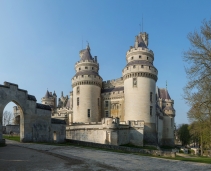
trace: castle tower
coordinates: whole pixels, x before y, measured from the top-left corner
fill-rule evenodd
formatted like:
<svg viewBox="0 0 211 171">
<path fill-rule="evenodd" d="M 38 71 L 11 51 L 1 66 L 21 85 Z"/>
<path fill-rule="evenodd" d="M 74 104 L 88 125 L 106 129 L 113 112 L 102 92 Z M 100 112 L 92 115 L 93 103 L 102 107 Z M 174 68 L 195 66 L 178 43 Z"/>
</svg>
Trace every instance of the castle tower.
<svg viewBox="0 0 211 171">
<path fill-rule="evenodd" d="M 56 104 L 57 98 L 55 92 L 54 93 L 52 96 L 52 92 L 49 92 L 48 89 L 45 95 L 41 100 L 41 103 L 47 105 L 51 106 L 51 108 L 55 109 L 56 108 Z"/>
<path fill-rule="evenodd" d="M 75 75 L 72 79 L 73 97 L 73 123 L 76 122 L 95 122 L 99 121 L 100 115 L 101 94 L 102 80 L 98 73 L 99 67 L 99 65 L 97 61 L 97 57 L 93 58 L 91 55 L 90 50 L 90 48 L 88 44 L 87 48 L 80 51 L 80 61 L 78 61 L 75 65 L 76 74 Z"/>
<path fill-rule="evenodd" d="M 170 146 L 174 146 L 174 123 L 175 113 L 174 104 L 174 100 L 172 100 L 169 94 L 167 89 L 161 88 L 163 89 L 158 88 L 159 97 L 159 101 L 162 101 L 161 105 L 162 105 L 161 107 L 163 111 L 164 115 L 163 120 L 163 145 Z"/>
<path fill-rule="evenodd" d="M 139 120 L 143 120 L 145 124 L 144 131 L 144 141 L 148 143 L 157 143 L 156 128 L 156 123 L 155 119 L 156 111 L 156 84 L 158 72 L 156 68 L 153 66 L 154 56 L 153 51 L 147 48 L 148 44 L 148 35 L 146 32 L 142 32 L 137 36 L 135 38 L 135 45 L 130 47 L 129 51 L 127 51 L 126 57 L 127 63 L 126 67 L 122 71 L 124 82 L 125 107 L 125 121 L 135 120 L 135 121 Z"/>
</svg>

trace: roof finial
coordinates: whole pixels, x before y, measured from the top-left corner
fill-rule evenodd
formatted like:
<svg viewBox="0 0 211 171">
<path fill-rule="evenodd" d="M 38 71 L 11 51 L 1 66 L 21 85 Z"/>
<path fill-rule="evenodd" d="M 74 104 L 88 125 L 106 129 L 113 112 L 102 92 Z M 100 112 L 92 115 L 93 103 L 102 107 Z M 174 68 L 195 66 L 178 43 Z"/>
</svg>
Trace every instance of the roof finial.
<svg viewBox="0 0 211 171">
<path fill-rule="evenodd" d="M 87 49 L 90 50 L 89 42 L 87 40 Z"/>
<path fill-rule="evenodd" d="M 142 14 L 142 33 L 143 31 L 143 12 Z"/>
</svg>

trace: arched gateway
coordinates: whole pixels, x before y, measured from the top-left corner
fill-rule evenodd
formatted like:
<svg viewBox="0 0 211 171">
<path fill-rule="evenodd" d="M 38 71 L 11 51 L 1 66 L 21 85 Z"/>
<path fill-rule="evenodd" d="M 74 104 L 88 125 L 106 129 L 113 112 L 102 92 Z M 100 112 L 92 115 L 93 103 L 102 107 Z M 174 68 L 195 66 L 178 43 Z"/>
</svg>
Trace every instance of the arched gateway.
<svg viewBox="0 0 211 171">
<path fill-rule="evenodd" d="M 56 140 L 59 141 L 64 141 L 65 137 L 65 123 L 61 123 L 61 121 L 57 123 L 54 119 L 52 122 L 51 115 L 51 110 L 50 106 L 45 105 L 37 103 L 36 104 L 36 99 L 34 95 L 29 95 L 27 91 L 25 90 L 19 89 L 17 84 L 10 83 L 8 82 L 4 82 L 4 85 L 0 85 L 0 142 L 5 142 L 2 138 L 2 119 L 3 111 L 5 107 L 8 103 L 12 101 L 13 102 L 21 108 L 20 119 L 20 141 L 23 142 L 49 142 L 53 141 L 53 133 L 57 132 L 57 135 L 58 133 L 60 139 Z"/>
</svg>

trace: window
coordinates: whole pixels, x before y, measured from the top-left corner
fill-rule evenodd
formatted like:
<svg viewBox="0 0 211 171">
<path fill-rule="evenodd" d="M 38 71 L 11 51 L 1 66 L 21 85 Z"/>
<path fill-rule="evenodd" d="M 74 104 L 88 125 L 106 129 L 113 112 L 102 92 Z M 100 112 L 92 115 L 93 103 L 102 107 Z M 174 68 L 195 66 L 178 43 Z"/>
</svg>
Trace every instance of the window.
<svg viewBox="0 0 211 171">
<path fill-rule="evenodd" d="M 137 78 L 133 78 L 133 87 L 137 87 Z"/>
<path fill-rule="evenodd" d="M 94 67 L 92 67 L 92 70 L 94 70 Z"/>
<path fill-rule="evenodd" d="M 85 69 L 88 69 L 88 67 L 85 67 Z"/>
<path fill-rule="evenodd" d="M 133 60 L 133 57 L 131 57 L 131 60 Z"/>
<path fill-rule="evenodd" d="M 143 64 L 142 66 L 141 64 L 141 68 L 144 68 Z"/>
<path fill-rule="evenodd" d="M 108 101 L 105 101 L 105 107 L 108 107 Z"/>
<path fill-rule="evenodd" d="M 128 71 L 128 66 L 127 69 Z"/>
<path fill-rule="evenodd" d="M 108 117 L 109 116 L 109 112 L 107 111 L 105 111 L 105 117 Z"/>
<path fill-rule="evenodd" d="M 81 69 L 82 68 L 79 68 L 79 72 Z"/>
<path fill-rule="evenodd" d="M 138 57 L 141 58 L 141 56 Z"/>
<path fill-rule="evenodd" d="M 152 117 L 152 106 L 150 106 L 150 114 Z"/>
<path fill-rule="evenodd" d="M 81 76 L 84 77 L 84 75 Z"/>
<path fill-rule="evenodd" d="M 151 67 L 149 65 L 149 70 L 151 70 Z"/>
<path fill-rule="evenodd" d="M 136 68 L 135 64 L 133 67 L 134 68 Z"/>
<path fill-rule="evenodd" d="M 77 90 L 77 94 L 79 94 L 80 93 L 80 89 L 78 85 L 76 92 Z"/>
<path fill-rule="evenodd" d="M 89 118 L 91 114 L 89 113 L 91 113 L 89 108 L 87 111 L 87 113 Z"/>
<path fill-rule="evenodd" d="M 147 59 L 148 61 L 148 56 Z"/>
<path fill-rule="evenodd" d="M 77 97 L 77 106 L 79 106 L 79 97 Z"/>
<path fill-rule="evenodd" d="M 154 93 L 150 92 L 150 102 L 152 102 L 152 94 Z"/>
</svg>

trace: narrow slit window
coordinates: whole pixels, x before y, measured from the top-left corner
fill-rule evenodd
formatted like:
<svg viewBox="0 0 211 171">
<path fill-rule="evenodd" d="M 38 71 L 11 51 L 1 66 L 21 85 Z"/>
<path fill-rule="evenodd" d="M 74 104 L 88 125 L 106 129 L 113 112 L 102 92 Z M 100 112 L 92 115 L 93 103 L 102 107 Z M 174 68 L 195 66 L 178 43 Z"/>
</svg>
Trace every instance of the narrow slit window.
<svg viewBox="0 0 211 171">
<path fill-rule="evenodd" d="M 87 110 L 88 117 L 90 117 L 91 113 L 90 109 Z"/>
<path fill-rule="evenodd" d="M 150 106 L 150 114 L 152 117 L 152 106 Z"/>
<path fill-rule="evenodd" d="M 77 106 L 79 106 L 79 97 L 77 97 Z"/>
</svg>

